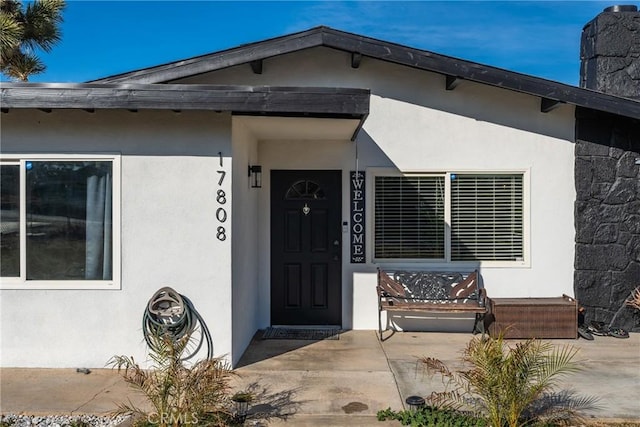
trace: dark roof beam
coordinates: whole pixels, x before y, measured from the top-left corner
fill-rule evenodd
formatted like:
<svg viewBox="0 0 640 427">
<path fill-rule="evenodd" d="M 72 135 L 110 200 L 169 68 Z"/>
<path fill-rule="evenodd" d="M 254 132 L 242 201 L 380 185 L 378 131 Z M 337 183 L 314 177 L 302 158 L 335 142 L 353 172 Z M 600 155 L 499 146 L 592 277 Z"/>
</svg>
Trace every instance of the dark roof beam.
<svg viewBox="0 0 640 427">
<path fill-rule="evenodd" d="M 351 57 L 351 67 L 355 69 L 359 68 L 362 60 L 362 54 L 357 52 L 352 52 Z"/>
<path fill-rule="evenodd" d="M 540 110 L 542 113 L 547 113 L 555 109 L 560 106 L 563 102 L 556 100 L 542 97 L 541 99 L 541 103 Z"/>
<path fill-rule="evenodd" d="M 262 58 L 257 60 L 251 61 L 250 64 L 252 70 L 254 74 L 262 74 L 263 72 L 263 62 Z"/>
<path fill-rule="evenodd" d="M 459 85 L 462 80 L 461 78 L 454 76 L 450 75 L 446 75 L 446 84 L 445 86 L 446 90 L 453 90 Z"/>
</svg>

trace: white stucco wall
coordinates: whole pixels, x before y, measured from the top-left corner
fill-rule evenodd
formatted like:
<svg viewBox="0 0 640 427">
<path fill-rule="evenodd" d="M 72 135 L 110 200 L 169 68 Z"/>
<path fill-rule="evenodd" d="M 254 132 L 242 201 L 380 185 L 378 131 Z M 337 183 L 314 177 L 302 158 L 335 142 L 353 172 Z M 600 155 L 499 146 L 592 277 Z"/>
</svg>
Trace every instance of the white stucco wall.
<svg viewBox="0 0 640 427">
<path fill-rule="evenodd" d="M 188 83 L 325 86 L 371 88 L 371 112 L 355 143 L 336 136 L 337 121 L 314 119 L 311 136 L 309 119 L 289 119 L 285 122 L 264 117 L 275 125 L 251 127 L 248 121 L 225 114 L 198 112 L 113 112 L 55 111 L 51 113 L 12 110 L 2 116 L 1 153 L 119 153 L 121 157 L 121 239 L 122 277 L 121 290 L 0 290 L 0 362 L 1 366 L 100 367 L 114 354 L 130 354 L 141 360 L 145 351 L 140 318 L 149 299 L 158 288 L 167 284 L 192 299 L 212 333 L 216 355 L 226 355 L 236 364 L 256 329 L 270 326 L 270 171 L 276 169 L 342 169 L 342 220 L 349 221 L 349 171 L 357 168 L 367 171 L 367 264 L 349 264 L 349 232 L 343 233 L 342 315 L 344 328 L 377 329 L 375 274 L 378 263 L 372 259 L 373 177 L 378 172 L 453 172 L 520 171 L 526 173 L 527 260 L 521 265 L 501 266 L 479 265 L 490 297 L 572 295 L 574 247 L 573 107 L 563 105 L 547 114 L 539 113 L 540 98 L 463 81 L 454 91 L 445 91 L 445 77 L 364 58 L 359 69 L 351 68 L 349 54 L 324 47 L 265 60 L 262 75 L 253 74 L 248 64 L 182 81 Z M 215 200 L 219 189 L 225 190 L 229 239 L 218 241 L 216 212 L 221 206 Z M 263 188 L 249 189 L 247 165 L 258 164 L 263 168 Z M 422 263 L 410 267 L 432 269 L 468 269 L 470 265 Z M 223 186 L 218 186 L 221 154 L 226 175 Z"/>
<path fill-rule="evenodd" d="M 236 365 L 257 329 L 264 325 L 260 320 L 260 312 L 264 305 L 260 305 L 258 286 L 258 264 L 259 254 L 257 242 L 258 208 L 258 198 L 261 188 L 251 188 L 248 173 L 248 166 L 258 164 L 257 141 L 254 135 L 239 120 L 233 120 L 233 167 L 234 171 L 233 190 L 233 210 L 234 214 L 232 233 L 232 345 L 232 363 Z"/>
<path fill-rule="evenodd" d="M 231 242 L 216 240 L 216 195 L 220 152 L 224 153 L 224 168 L 231 170 L 230 115 L 211 113 L 182 113 L 141 111 L 137 113 L 98 111 L 92 114 L 82 111 L 55 111 L 51 113 L 13 110 L 2 117 L 2 153 L 121 153 L 121 243 L 122 275 L 121 290 L 0 290 L 1 348 L 0 361 L 2 366 L 51 367 L 102 367 L 113 354 L 133 355 L 137 360 L 145 360 L 145 347 L 141 325 L 143 312 L 149 299 L 161 286 L 169 286 L 191 299 L 211 331 L 216 355 L 231 354 Z M 229 173 L 224 188 L 228 195 L 231 210 L 231 177 Z"/>
<path fill-rule="evenodd" d="M 566 140 L 521 129 L 427 108 L 418 108 L 405 102 L 372 96 L 371 114 L 364 128 L 366 134 L 363 138 L 387 154 L 393 165 L 388 165 L 405 172 L 521 171 L 525 173 L 525 219 L 528 223 L 528 244 L 524 247 L 528 255 L 523 265 L 493 267 L 487 263 L 479 265 L 490 297 L 532 297 L 573 295 L 574 226 L 573 207 L 575 196 L 573 173 L 573 144 Z M 520 108 L 524 128 L 532 125 L 527 123 L 526 108 L 511 104 L 512 109 Z M 382 118 L 397 125 L 387 127 Z M 368 200 L 372 200 L 373 192 L 370 186 Z"/>
<path fill-rule="evenodd" d="M 479 266 L 489 295 L 495 297 L 523 297 L 573 295 L 574 226 L 573 207 L 575 196 L 573 171 L 574 109 L 570 106 L 562 106 L 547 114 L 540 112 L 540 98 L 464 81 L 453 91 L 446 91 L 444 76 L 397 66 L 365 57 L 359 69 L 351 69 L 349 54 L 326 48 L 318 48 L 265 60 L 262 75 L 253 74 L 249 65 L 238 66 L 182 81 L 188 83 L 252 84 L 356 87 L 372 89 L 371 112 L 357 139 L 359 168 L 368 171 L 367 220 L 368 264 L 349 264 L 348 244 L 343 245 L 343 328 L 377 329 L 377 310 L 372 301 L 377 263 L 372 260 L 373 174 L 388 171 L 417 172 L 524 172 L 526 185 L 527 257 L 521 265 L 497 266 L 485 263 Z M 268 313 L 269 277 L 269 169 L 343 169 L 343 220 L 348 222 L 348 171 L 355 168 L 355 143 L 347 141 L 313 141 L 288 137 L 281 139 L 270 136 L 258 142 L 258 160 L 263 166 L 264 185 L 259 201 L 260 270 L 261 312 Z M 434 269 L 473 269 L 478 265 L 430 263 L 396 263 L 408 267 Z M 261 316 L 261 325 L 266 326 L 270 323 Z"/>
</svg>

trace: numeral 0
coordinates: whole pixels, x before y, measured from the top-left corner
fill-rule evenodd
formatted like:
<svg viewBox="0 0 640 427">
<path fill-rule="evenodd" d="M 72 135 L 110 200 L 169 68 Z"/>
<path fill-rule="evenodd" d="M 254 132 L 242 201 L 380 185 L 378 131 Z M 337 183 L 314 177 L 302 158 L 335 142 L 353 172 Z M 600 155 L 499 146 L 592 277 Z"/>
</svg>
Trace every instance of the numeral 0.
<svg viewBox="0 0 640 427">
<path fill-rule="evenodd" d="M 218 221 L 222 223 L 226 222 L 227 216 L 227 214 L 224 208 L 221 207 L 217 209 L 216 213 L 216 217 Z"/>
</svg>

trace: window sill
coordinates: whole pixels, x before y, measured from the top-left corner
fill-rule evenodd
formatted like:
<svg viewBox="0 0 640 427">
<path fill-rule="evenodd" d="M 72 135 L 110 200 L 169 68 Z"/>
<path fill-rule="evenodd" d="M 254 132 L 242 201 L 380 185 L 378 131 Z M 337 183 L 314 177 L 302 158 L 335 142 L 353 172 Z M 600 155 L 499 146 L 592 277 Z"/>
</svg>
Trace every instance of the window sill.
<svg viewBox="0 0 640 427">
<path fill-rule="evenodd" d="M 6 279 L 2 279 L 0 282 L 0 290 L 121 290 L 121 284 L 115 281 L 63 281 L 57 280 L 45 281 L 41 280 L 29 281 Z"/>
<path fill-rule="evenodd" d="M 459 269 L 472 271 L 479 268 L 500 268 L 523 269 L 530 268 L 530 262 L 526 260 L 524 261 L 452 261 L 420 259 L 373 259 L 371 263 L 382 265 L 391 265 L 398 266 L 405 265 L 409 268 L 419 265 L 423 265 L 430 269 Z"/>
</svg>

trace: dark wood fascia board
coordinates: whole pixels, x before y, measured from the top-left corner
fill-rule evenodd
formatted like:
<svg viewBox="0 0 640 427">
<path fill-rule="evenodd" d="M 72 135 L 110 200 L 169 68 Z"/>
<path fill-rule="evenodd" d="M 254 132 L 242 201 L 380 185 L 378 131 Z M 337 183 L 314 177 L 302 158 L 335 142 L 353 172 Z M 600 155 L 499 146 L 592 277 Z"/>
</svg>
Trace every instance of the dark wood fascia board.
<svg viewBox="0 0 640 427">
<path fill-rule="evenodd" d="M 577 106 L 614 114 L 636 119 L 640 119 L 640 102 L 587 89 L 577 88 L 564 85 L 566 89 L 561 89 L 557 91 L 549 91 L 547 95 L 542 95 L 541 98 L 547 98 L 547 103 L 556 102 L 571 104 Z"/>
<path fill-rule="evenodd" d="M 130 111 L 148 109 L 173 110 L 196 110 L 223 111 L 235 113 L 251 113 L 271 115 L 297 115 L 315 117 L 341 117 L 360 118 L 369 113 L 370 90 L 365 89 L 252 86 L 167 85 L 147 85 L 133 84 L 123 85 L 101 84 L 47 84 L 13 83 L 0 86 L 0 103 L 3 109 L 41 109 L 45 110 L 58 109 L 124 109 Z"/>
<path fill-rule="evenodd" d="M 350 52 L 357 52 L 373 58 L 444 75 L 523 93 L 534 96 L 622 115 L 634 118 L 640 117 L 640 102 L 631 100 L 536 77 L 421 50 L 331 29 L 324 29 L 322 45 Z"/>
<path fill-rule="evenodd" d="M 88 83 L 143 83 L 147 84 L 171 82 L 183 78 L 247 63 L 250 63 L 312 47 L 322 45 L 322 26 L 310 30 L 285 36 L 244 45 L 234 48 L 214 53 L 152 67 L 92 81 Z"/>
<path fill-rule="evenodd" d="M 212 54 L 114 76 L 94 81 L 100 83 L 120 82 L 139 83 L 162 83 L 242 64 L 254 62 L 304 49 L 323 46 L 347 52 L 352 54 L 352 67 L 354 58 L 367 56 L 376 59 L 436 73 L 447 76 L 447 89 L 451 90 L 461 79 L 527 94 L 552 101 L 571 104 L 635 118 L 640 117 L 640 102 L 609 95 L 532 76 L 451 57 L 325 27 L 317 27 L 310 30 L 246 45 Z"/>
</svg>

